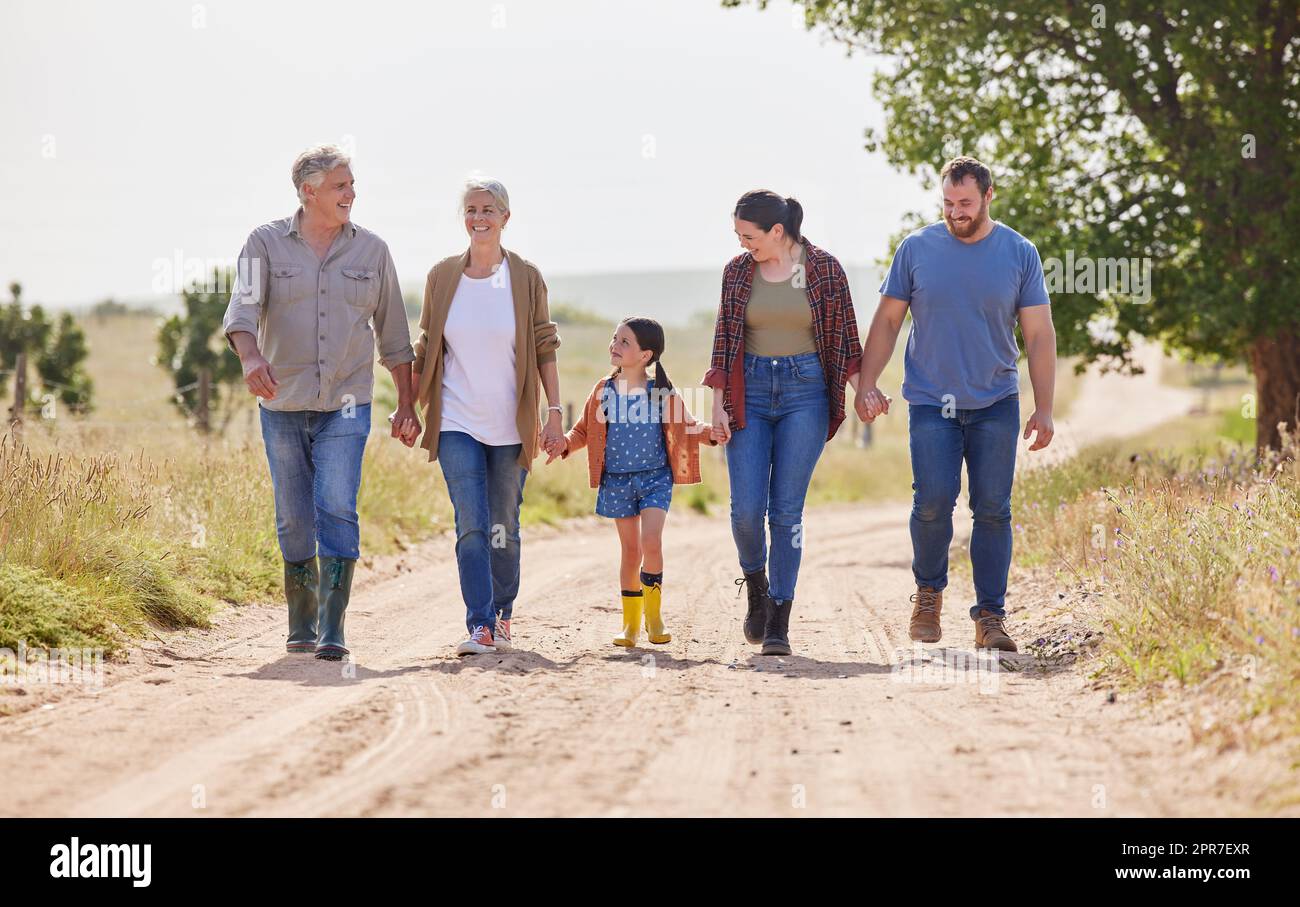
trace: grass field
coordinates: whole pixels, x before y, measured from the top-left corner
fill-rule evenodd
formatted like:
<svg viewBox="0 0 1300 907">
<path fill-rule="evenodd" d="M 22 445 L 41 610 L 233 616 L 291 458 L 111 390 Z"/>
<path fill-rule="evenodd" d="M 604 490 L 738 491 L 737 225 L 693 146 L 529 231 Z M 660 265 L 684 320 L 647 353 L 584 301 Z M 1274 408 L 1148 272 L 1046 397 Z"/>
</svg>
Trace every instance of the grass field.
<svg viewBox="0 0 1300 907">
<path fill-rule="evenodd" d="M 203 625 L 214 605 L 278 597 L 281 581 L 271 490 L 253 398 L 238 385 L 214 422 L 224 430 L 203 438 L 174 403 L 168 377 L 154 362 L 156 320 L 150 315 L 84 319 L 91 352 L 87 367 L 96 384 L 95 410 L 86 417 L 28 418 L 20 443 L 7 436 L 0 457 L 6 481 L 0 495 L 4 524 L 0 542 L 0 648 L 26 644 L 103 646 L 111 651 L 146 631 L 151 621 L 160 626 Z M 396 400 L 389 374 L 377 368 L 371 440 L 367 447 L 359 507 L 363 556 L 395 551 L 449 530 L 453 516 L 439 469 L 420 449 L 408 449 L 388 437 L 386 418 Z M 905 419 L 883 420 L 869 450 L 855 446 L 853 416 L 823 456 L 810 493 L 810 503 L 907 495 L 910 486 Z M 595 503 L 582 455 L 545 466 L 540 458 L 529 476 L 521 519 L 527 525 L 591 513 Z M 577 411 L 597 378 L 608 371 L 606 345 L 612 326 L 590 317 L 562 326 L 561 379 L 564 398 Z M 676 385 L 691 388 L 707 369 L 709 332 L 680 330 L 672 333 L 664 360 Z M 705 513 L 724 513 L 728 499 L 725 460 L 720 448 L 703 456 L 703 484 L 678 491 L 679 505 Z M 707 420 L 707 394 L 695 415 Z M 900 365 L 894 363 L 890 379 L 897 386 Z"/>
<path fill-rule="evenodd" d="M 1222 413 L 1180 419 L 1145 437 L 1099 445 L 1058 467 L 1021 474 L 1016 485 L 1015 543 L 1017 568 L 1042 571 L 1096 603 L 1105 635 L 1096 671 L 1133 688 L 1161 689 L 1214 682 L 1230 726 L 1245 718 L 1273 718 L 1280 734 L 1300 731 L 1300 470 L 1296 440 L 1269 461 L 1258 462 L 1252 449 L 1214 432 L 1223 428 Z"/>
<path fill-rule="evenodd" d="M 152 627 L 203 626 L 219 603 L 279 599 L 281 576 L 270 485 L 252 398 L 237 386 L 219 421 L 225 429 L 204 439 L 173 402 L 166 376 L 153 362 L 155 319 L 135 315 L 86 320 L 97 398 L 90 416 L 29 420 L 21 445 L 9 436 L 1 447 L 0 646 L 87 646 L 116 651 Z M 1236 406 L 1247 385 L 1242 375 L 1216 375 L 1204 411 L 1166 425 L 1149 436 L 1101 445 L 1060 466 L 1027 472 L 1017 480 L 1015 522 L 1018 568 L 1045 571 L 1092 590 L 1106 603 L 1106 642 L 1100 669 L 1136 685 L 1197 682 L 1232 665 L 1249 664 L 1257 674 L 1244 709 L 1294 717 L 1300 566 L 1295 463 L 1260 472 L 1241 442 L 1252 428 Z M 387 437 L 386 417 L 395 399 L 389 375 L 379 368 L 360 502 L 363 556 L 392 552 L 450 530 L 453 516 L 438 466 Z M 857 445 L 861 427 L 853 414 L 821 457 L 808 502 L 905 499 L 910 493 L 905 404 L 877 423 L 870 448 Z M 592 512 L 594 500 L 582 456 L 532 469 L 525 492 L 523 523 L 554 522 Z M 577 411 L 596 378 L 608 372 L 606 346 L 612 326 L 580 313 L 562 326 L 561 379 L 564 399 Z M 673 330 L 663 361 L 677 386 L 691 389 L 707 368 L 711 331 Z M 704 453 L 702 484 L 678 490 L 679 506 L 725 517 L 728 498 L 725 457 L 717 448 Z M 1061 362 L 1057 414 L 1067 411 L 1079 385 L 1069 362 Z M 901 377 L 901 344 L 881 386 L 896 391 Z M 1171 379 L 1196 384 L 1190 370 Z M 695 414 L 708 419 L 706 394 Z"/>
</svg>

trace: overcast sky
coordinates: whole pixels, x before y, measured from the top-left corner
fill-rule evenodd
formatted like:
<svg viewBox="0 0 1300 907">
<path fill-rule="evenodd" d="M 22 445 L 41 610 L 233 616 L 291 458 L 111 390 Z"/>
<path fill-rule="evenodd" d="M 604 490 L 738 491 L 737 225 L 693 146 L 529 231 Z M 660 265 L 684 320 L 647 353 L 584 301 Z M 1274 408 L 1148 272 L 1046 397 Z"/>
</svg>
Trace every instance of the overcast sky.
<svg viewBox="0 0 1300 907">
<path fill-rule="evenodd" d="M 388 241 L 404 284 L 417 287 L 432 262 L 467 243 L 456 208 L 460 182 L 473 169 L 497 176 L 510 190 L 513 212 L 506 243 L 551 273 L 721 267 L 736 249 L 729 212 L 743 191 L 760 187 L 798 196 L 806 208 L 805 233 L 849 265 L 875 261 L 907 210 L 937 211 L 937 195 L 863 150 L 863 129 L 883 122 L 868 89 L 875 60 L 852 56 L 796 22 L 788 3 L 729 10 L 710 0 L 548 0 L 436 3 L 316 0 L 312 3 L 3 0 L 4 52 L 0 56 L 0 180 L 0 281 L 21 280 L 28 301 L 77 305 L 107 297 L 146 298 L 175 261 L 233 260 L 250 228 L 295 210 L 289 163 L 304 146 L 330 140 L 353 149 L 358 198 L 353 218 Z"/>
</svg>

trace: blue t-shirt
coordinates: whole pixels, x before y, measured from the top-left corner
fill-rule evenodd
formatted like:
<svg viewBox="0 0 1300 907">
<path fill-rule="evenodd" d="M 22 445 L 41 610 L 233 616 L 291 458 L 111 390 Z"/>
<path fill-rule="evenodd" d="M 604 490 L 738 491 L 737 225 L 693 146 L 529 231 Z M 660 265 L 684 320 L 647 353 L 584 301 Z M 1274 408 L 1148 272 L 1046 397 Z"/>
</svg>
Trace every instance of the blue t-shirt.
<svg viewBox="0 0 1300 907">
<path fill-rule="evenodd" d="M 653 378 L 647 381 L 646 393 L 618 394 L 616 379 L 609 379 L 602 393 L 602 398 L 607 426 L 604 470 L 609 473 L 627 473 L 660 468 L 667 465 L 667 455 L 662 426 L 660 401 L 655 396 Z"/>
<path fill-rule="evenodd" d="M 997 222 L 987 237 L 971 245 L 954 238 L 943 221 L 915 230 L 899 244 L 880 293 L 909 303 L 912 322 L 905 353 L 902 395 L 909 403 L 944 406 L 947 402 L 960 409 L 983 409 L 1018 391 L 1018 347 L 1014 332 L 1018 308 L 1049 304 L 1042 264 L 1036 247 L 1013 229 Z"/>
</svg>

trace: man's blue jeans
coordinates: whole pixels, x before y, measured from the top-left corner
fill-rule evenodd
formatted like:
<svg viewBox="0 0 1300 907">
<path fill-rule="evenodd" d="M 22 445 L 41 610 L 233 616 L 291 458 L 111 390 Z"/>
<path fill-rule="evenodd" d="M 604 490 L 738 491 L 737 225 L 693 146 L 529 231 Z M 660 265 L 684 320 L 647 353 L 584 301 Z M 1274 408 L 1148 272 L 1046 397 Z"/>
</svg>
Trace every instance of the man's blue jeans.
<svg viewBox="0 0 1300 907">
<path fill-rule="evenodd" d="M 316 556 L 356 559 L 359 555 L 359 526 L 356 506 L 361 477 L 363 455 L 370 428 L 371 407 L 370 403 L 333 411 L 272 411 L 260 406 L 260 420 L 274 492 L 277 536 L 284 560 L 299 563 Z"/>
<path fill-rule="evenodd" d="M 946 417 L 942 406 L 909 404 L 909 427 L 914 496 L 910 525 L 914 553 L 913 570 L 916 583 L 943 591 L 948 582 L 948 553 L 953 534 L 952 514 L 960 490 L 962 461 L 966 462 L 969 484 L 969 505 L 974 518 L 970 547 L 976 603 L 969 611 L 973 618 L 981 608 L 1003 616 L 1008 573 L 1012 554 L 1011 494 L 1019 430 L 1018 395 L 1012 395 L 982 409 L 952 409 Z"/>
<path fill-rule="evenodd" d="M 478 625 L 495 629 L 496 619 L 510 620 L 520 584 L 520 508 L 527 471 L 517 463 L 523 445 L 486 445 L 464 432 L 444 431 L 439 434 L 438 457 L 455 513 L 456 555 L 462 595 L 467 610 L 466 625 L 471 634 Z"/>
<path fill-rule="evenodd" d="M 769 591 L 774 599 L 793 600 L 803 545 L 802 511 L 812 474 L 825 444 L 829 421 L 829 399 L 819 355 L 811 353 L 789 357 L 744 356 L 746 428 L 735 430 L 726 448 L 731 494 L 731 522 L 741 568 L 746 574 L 768 567 Z M 770 561 L 764 530 L 764 517 L 770 525 L 771 543 Z"/>
</svg>

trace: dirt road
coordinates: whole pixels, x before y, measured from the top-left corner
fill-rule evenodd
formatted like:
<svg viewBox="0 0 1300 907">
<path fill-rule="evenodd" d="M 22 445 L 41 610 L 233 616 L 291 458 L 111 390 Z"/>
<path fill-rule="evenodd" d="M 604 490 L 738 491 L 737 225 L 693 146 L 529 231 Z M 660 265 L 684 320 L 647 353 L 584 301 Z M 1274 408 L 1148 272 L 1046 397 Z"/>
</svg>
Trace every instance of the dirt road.
<svg viewBox="0 0 1300 907">
<path fill-rule="evenodd" d="M 1101 441 L 1135 436 L 1154 429 L 1170 419 L 1187 414 L 1197 402 L 1197 395 L 1192 389 L 1162 384 L 1161 375 L 1166 360 L 1159 346 L 1149 342 L 1141 342 L 1134 346 L 1133 360 L 1144 368 L 1143 374 L 1130 376 L 1112 372 L 1103 375 L 1094 370 L 1084 375 L 1079 393 L 1067 413 L 1055 419 L 1057 434 L 1051 446 L 1030 458 L 1020 457 L 1017 464 L 1042 466 L 1059 462 L 1078 453 L 1083 447 Z"/>
<path fill-rule="evenodd" d="M 797 655 L 781 659 L 757 657 L 741 637 L 730 537 L 725 520 L 675 515 L 667 540 L 667 610 L 674 639 L 668 646 L 622 651 L 609 644 L 619 621 L 611 586 L 614 535 L 600 523 L 527 537 L 517 634 L 522 652 L 457 659 L 450 649 L 464 631 L 455 570 L 444 543 L 433 543 L 363 575 L 347 620 L 356 676 L 335 665 L 284 653 L 281 608 L 253 606 L 226 611 L 213 632 L 181 634 L 146 646 L 97 693 L 69 689 L 56 702 L 0 722 L 0 779 L 5 813 L 15 815 L 1199 815 L 1250 812 L 1250 795 L 1231 786 L 1235 763 L 1191 746 L 1183 722 L 1159 719 L 1123 698 L 1114 704 L 1075 669 L 1039 673 L 1031 656 L 1019 656 L 1020 672 L 960 662 L 961 650 L 972 651 L 972 626 L 957 605 L 971 593 L 955 582 L 944 617 L 944 640 L 918 658 L 905 637 L 911 583 L 905 506 L 832 508 L 813 512 L 792 633 Z M 1055 620 L 1043 595 L 1012 613 L 1021 639 Z"/>
<path fill-rule="evenodd" d="M 1269 768 L 1194 744 L 1186 718 L 1109 695 L 1074 666 L 1042 671 L 1033 655 L 1011 656 L 996 664 L 974 658 L 969 583 L 955 578 L 946 599 L 943 643 L 914 650 L 905 633 L 912 587 L 906 504 L 822 508 L 806 514 L 807 544 L 791 632 L 795 656 L 761 658 L 742 639 L 734 551 L 724 512 L 712 518 L 674 511 L 667 531 L 665 612 L 674 638 L 667 646 L 622 650 L 610 645 L 618 626 L 615 535 L 600 519 L 525 534 L 522 592 L 515 620 L 518 653 L 456 658 L 451 650 L 465 630 L 451 543 L 445 538 L 361 569 L 347 623 L 354 670 L 283 652 L 283 606 L 247 606 L 222 612 L 213 631 L 179 633 L 145 644 L 98 689 L 59 689 L 34 708 L 0 721 L 0 812 L 12 815 L 264 816 L 269 815 L 884 815 L 1222 815 L 1266 811 L 1255 799 Z M 1051 589 L 1012 585 L 1010 630 L 1023 642 L 1057 631 L 1067 618 Z"/>
</svg>

